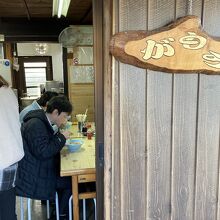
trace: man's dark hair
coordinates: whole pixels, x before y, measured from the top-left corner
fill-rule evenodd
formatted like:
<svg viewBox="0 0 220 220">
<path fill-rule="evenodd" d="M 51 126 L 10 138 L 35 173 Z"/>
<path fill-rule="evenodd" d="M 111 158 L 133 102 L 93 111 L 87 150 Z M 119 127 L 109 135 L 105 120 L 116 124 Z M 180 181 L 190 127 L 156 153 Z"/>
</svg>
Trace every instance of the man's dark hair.
<svg viewBox="0 0 220 220">
<path fill-rule="evenodd" d="M 62 112 L 66 112 L 70 114 L 71 114 L 71 113 L 73 109 L 72 105 L 69 101 L 67 97 L 62 95 L 60 95 L 55 97 L 54 97 L 48 102 L 46 111 L 47 113 L 51 113 L 56 109 L 57 109 L 59 114 Z"/>
<path fill-rule="evenodd" d="M 57 92 L 47 91 L 44 93 L 43 94 L 37 101 L 37 103 L 41 106 L 46 107 L 48 101 L 52 98 L 59 95 L 58 94 Z"/>
</svg>

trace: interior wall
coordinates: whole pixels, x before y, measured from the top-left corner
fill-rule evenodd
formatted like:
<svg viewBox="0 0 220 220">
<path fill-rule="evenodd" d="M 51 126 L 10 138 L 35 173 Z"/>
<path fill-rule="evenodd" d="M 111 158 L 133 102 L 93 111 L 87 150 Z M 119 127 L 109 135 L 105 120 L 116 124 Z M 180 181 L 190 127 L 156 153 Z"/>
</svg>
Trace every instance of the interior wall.
<svg viewBox="0 0 220 220">
<path fill-rule="evenodd" d="M 156 219 L 166 220 L 170 219 L 193 220 L 220 220 L 219 198 L 220 186 L 219 182 L 220 178 L 219 172 L 220 156 L 219 146 L 220 140 L 219 136 L 220 108 L 220 75 L 208 75 L 195 73 L 189 74 L 172 74 L 142 69 L 119 62 L 112 57 L 112 63 L 106 75 L 112 78 L 105 78 L 112 81 L 111 86 L 106 82 L 107 87 L 104 91 L 111 91 L 105 97 L 111 97 L 105 104 L 105 133 L 105 151 L 105 219 L 123 220 Z M 220 4 L 218 0 L 191 0 L 113 0 L 111 18 L 113 34 L 117 32 L 131 30 L 153 30 L 174 21 L 179 17 L 191 14 L 196 15 L 200 18 L 204 29 L 210 35 L 220 37 L 220 24 L 218 20 L 220 13 Z M 109 14 L 109 9 L 104 9 L 104 15 Z"/>
<path fill-rule="evenodd" d="M 63 82 L 63 70 L 62 51 L 62 45 L 57 43 L 47 43 L 48 45 L 48 49 L 46 53 L 45 52 L 45 56 L 52 56 L 53 78 L 54 80 Z M 35 48 L 36 43 L 17 43 L 17 46 L 18 56 L 39 56 L 36 51 Z"/>
</svg>

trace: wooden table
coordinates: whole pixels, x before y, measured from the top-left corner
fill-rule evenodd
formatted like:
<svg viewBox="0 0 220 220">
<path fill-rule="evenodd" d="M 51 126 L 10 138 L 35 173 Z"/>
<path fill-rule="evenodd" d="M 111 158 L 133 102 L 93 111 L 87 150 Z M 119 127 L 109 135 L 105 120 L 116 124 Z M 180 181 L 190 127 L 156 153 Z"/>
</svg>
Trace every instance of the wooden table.
<svg viewBox="0 0 220 220">
<path fill-rule="evenodd" d="M 68 147 L 64 147 L 61 152 L 61 166 L 60 175 L 63 176 L 71 176 L 72 180 L 72 186 L 73 206 L 73 212 L 74 220 L 78 220 L 79 218 L 79 203 L 80 195 L 78 191 L 78 184 L 81 183 L 90 182 L 94 182 L 96 181 L 95 158 L 95 137 L 94 137 L 90 140 L 79 133 L 78 133 L 77 129 L 77 125 L 73 125 L 70 129 L 73 133 L 72 138 L 75 139 L 79 139 L 83 141 L 84 142 L 79 151 L 70 153 L 67 148 Z M 93 122 L 92 127 L 94 127 L 94 123 Z M 93 195 L 95 196 L 95 194 L 93 191 Z"/>
</svg>

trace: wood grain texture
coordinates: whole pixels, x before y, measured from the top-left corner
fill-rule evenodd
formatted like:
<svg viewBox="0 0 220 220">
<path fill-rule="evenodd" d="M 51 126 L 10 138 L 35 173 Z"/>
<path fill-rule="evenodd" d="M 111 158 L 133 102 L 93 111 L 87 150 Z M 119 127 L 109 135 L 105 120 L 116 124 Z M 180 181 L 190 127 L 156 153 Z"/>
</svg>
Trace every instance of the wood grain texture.
<svg viewBox="0 0 220 220">
<path fill-rule="evenodd" d="M 145 190 L 146 186 L 145 181 L 145 161 L 146 156 L 145 151 L 145 146 L 146 142 L 145 137 L 145 125 L 146 99 L 145 95 L 146 89 L 146 71 L 130 66 L 119 63 L 119 76 L 120 124 L 120 148 L 120 174 L 121 184 L 120 188 L 121 194 L 121 217 L 117 220 L 138 219 L 145 219 L 145 205 L 146 201 Z M 119 3 L 119 31 L 130 29 L 146 28 L 146 9 L 147 5 L 145 0 L 121 0 Z"/>
<path fill-rule="evenodd" d="M 107 159 L 111 157 L 111 146 L 108 142 L 104 144 L 104 134 L 106 134 L 106 138 L 110 141 L 107 137 L 112 134 L 110 132 L 106 132 L 106 127 L 109 128 L 109 124 L 104 126 L 104 123 L 108 122 L 111 123 L 111 117 L 104 117 L 107 108 L 107 112 L 111 111 L 111 107 L 107 105 L 104 111 L 104 102 L 105 98 L 109 96 L 109 88 L 105 90 L 105 85 L 103 84 L 109 81 L 107 79 L 112 75 L 103 67 L 107 68 L 106 62 L 108 63 L 109 61 L 106 56 L 108 52 L 105 48 L 108 41 L 108 37 L 104 39 L 104 35 L 108 36 L 110 33 L 104 33 L 104 11 L 103 5 L 104 1 L 100 0 L 93 0 L 93 9 L 94 45 L 94 60 L 95 82 L 95 107 L 96 139 L 96 166 L 97 178 L 96 182 L 97 202 L 97 219 L 104 219 L 104 212 L 109 208 L 110 202 L 103 202 L 111 198 L 106 193 L 104 198 L 104 178 L 106 183 L 105 190 L 111 188 L 111 184 L 108 177 L 110 176 L 109 171 L 110 173 L 109 164 L 112 161 Z M 106 177 L 104 177 L 104 166 L 106 167 Z M 107 166 L 104 165 L 104 158 L 105 158 L 107 162 Z M 109 29 L 111 25 L 109 22 Z M 104 78 L 107 80 L 104 82 Z M 107 13 L 107 18 L 109 17 Z"/>
<path fill-rule="evenodd" d="M 112 188 L 111 219 L 118 220 L 143 220 L 220 220 L 220 207 L 218 200 L 220 194 L 219 165 L 219 159 L 220 85 L 219 76 L 211 76 L 196 74 L 189 75 L 185 74 L 173 75 L 148 70 L 146 73 L 135 67 L 116 62 L 113 57 L 112 76 L 112 142 Z M 114 2 L 113 29 L 117 32 L 131 30 L 143 30 L 144 24 L 147 30 L 153 30 L 191 12 L 200 17 L 209 34 L 217 36 L 218 32 L 219 4 L 217 0 L 205 1 L 193 0 L 189 11 L 189 1 L 171 0 L 148 0 L 146 4 L 141 1 L 120 0 Z M 215 19 L 212 16 L 212 4 L 217 8 L 213 10 Z"/>
<path fill-rule="evenodd" d="M 136 73 L 140 74 L 139 69 L 131 68 L 121 67 L 120 71 L 125 75 L 120 77 L 120 135 L 120 142 L 121 140 L 120 149 L 121 161 L 120 165 L 121 173 L 121 201 L 122 213 L 121 219 L 134 219 L 136 215 L 141 219 L 143 219 L 145 215 L 145 207 L 146 199 L 145 195 L 146 187 L 145 165 L 146 161 L 145 136 L 145 90 L 141 85 L 145 84 L 145 76 L 144 76 L 138 80 L 135 76 Z M 137 87 L 137 80 L 139 82 Z M 131 83 L 135 81 L 136 83 Z"/>
<path fill-rule="evenodd" d="M 53 1 L 49 0 L 25 0 L 27 1 L 21 0 L 14 0 L 8 1 L 0 0 L 0 17 L 10 18 L 27 18 L 27 12 L 29 15 L 30 19 L 37 18 L 45 18 L 52 19 L 52 17 Z M 68 12 L 66 18 L 71 21 L 70 24 L 92 24 L 92 0 L 83 0 L 85 1 L 78 0 L 73 1 L 70 1 L 70 4 Z"/>
<path fill-rule="evenodd" d="M 219 167 L 219 122 L 220 98 L 217 99 L 215 98 L 220 96 L 220 77 L 210 77 L 202 75 L 200 78 L 200 85 L 198 117 L 198 143 L 197 147 L 196 182 L 195 207 L 195 219 L 207 220 L 216 219 L 217 207 L 218 189 Z"/>
<path fill-rule="evenodd" d="M 167 74 L 159 73 L 156 74 L 148 72 L 147 99 L 147 104 L 148 108 L 147 117 L 147 156 L 148 160 L 147 167 L 147 217 L 150 219 L 161 219 L 165 220 L 170 219 L 171 197 L 171 178 L 171 131 L 172 89 L 172 76 Z"/>
<path fill-rule="evenodd" d="M 75 195 L 78 195 L 78 183 L 77 176 L 73 176 L 71 177 L 72 179 L 72 186 L 73 202 L 72 204 L 73 208 L 73 218 L 76 220 L 80 219 L 79 218 L 79 203 L 78 196 Z"/>
<path fill-rule="evenodd" d="M 148 173 L 147 180 L 147 219 L 153 219 L 168 220 L 171 216 L 171 132 L 172 96 L 172 75 L 160 73 L 158 72 L 148 71 L 147 90 L 147 144 L 148 160 L 147 169 Z M 173 20 L 174 12 L 174 1 L 170 0 L 168 1 L 149 1 L 148 12 L 148 26 L 150 30 L 160 27 Z"/>
<path fill-rule="evenodd" d="M 96 198 L 96 192 L 87 192 L 85 193 L 80 193 L 79 195 L 79 199 L 87 199 Z"/>
<path fill-rule="evenodd" d="M 121 218 L 121 205 L 121 196 L 122 198 L 121 191 L 121 172 L 120 168 L 121 158 L 121 151 L 120 130 L 121 132 L 120 125 L 120 73 L 119 68 L 120 64 L 113 58 L 112 59 L 112 76 L 108 81 L 109 86 L 112 90 L 112 95 L 108 97 L 109 101 L 111 98 L 112 106 L 112 147 L 112 158 L 111 163 L 112 161 L 112 195 L 111 197 L 112 199 L 111 218 L 108 220 L 113 219 L 120 220 Z M 114 33 L 118 32 L 119 28 L 119 2 L 118 0 L 114 0 L 112 5 L 113 11 L 113 15 L 112 19 L 114 22 L 113 34 Z M 111 73 L 111 70 L 107 71 Z"/>
<path fill-rule="evenodd" d="M 175 5 L 175 0 L 158 0 L 154 1 L 152 0 L 148 0 L 148 12 L 147 10 L 148 16 L 148 30 L 153 30 L 157 28 L 162 27 L 174 20 L 175 9 L 174 7 Z"/>
<path fill-rule="evenodd" d="M 219 19 L 220 13 L 220 2 L 217 0 L 208 0 L 210 1 L 205 0 L 204 3 L 204 13 L 203 22 L 204 30 L 212 35 L 214 35 L 220 37 Z"/>
<path fill-rule="evenodd" d="M 94 84 L 90 84 L 84 83 L 86 84 L 80 83 L 82 84 L 70 84 L 69 87 L 69 94 L 70 100 L 74 107 L 74 110 L 72 114 L 72 120 L 75 121 L 76 121 L 75 115 L 78 114 L 83 114 L 86 110 L 88 107 L 87 117 L 86 121 L 94 121 Z"/>
<path fill-rule="evenodd" d="M 87 174 L 85 175 L 78 175 L 78 182 L 82 182 L 80 183 L 87 182 L 95 182 L 96 180 L 96 174 Z"/>
<path fill-rule="evenodd" d="M 177 0 L 175 0 L 175 14 L 174 12 L 175 19 L 179 18 L 180 17 L 186 16 L 187 14 L 187 8 L 188 4 L 187 1 Z"/>
<path fill-rule="evenodd" d="M 192 1 L 187 1 L 186 0 L 188 9 L 187 11 L 189 15 L 191 14 L 197 16 L 201 18 L 201 22 L 202 21 L 203 7 L 203 5 L 204 1 L 198 0 L 194 0 Z"/>
<path fill-rule="evenodd" d="M 173 111 L 172 118 L 173 116 L 172 151 L 172 199 L 172 219 L 185 220 L 194 220 L 194 190 L 195 168 L 196 137 L 197 119 L 196 121 L 197 109 L 197 99 L 198 77 L 196 73 L 190 76 L 189 76 L 183 74 L 174 76 L 173 91 Z"/>
<path fill-rule="evenodd" d="M 195 169 L 196 155 L 197 121 L 197 106 L 198 74 L 188 75 L 181 74 L 181 75 L 174 75 L 173 102 L 173 127 L 172 160 L 172 191 L 171 196 L 172 212 L 171 219 L 188 220 L 194 220 L 194 205 L 195 191 L 194 182 L 196 175 Z M 175 17 L 178 18 L 182 16 L 185 16 L 189 13 L 201 17 L 202 1 L 186 1 L 176 0 L 176 8 Z"/>
<path fill-rule="evenodd" d="M 78 133 L 78 129 L 77 125 L 73 125 L 69 130 L 74 134 L 74 138 L 73 139 L 81 140 L 83 143 L 80 149 L 74 153 L 70 153 L 67 148 L 68 147 L 64 147 L 61 152 L 60 173 L 61 176 L 65 176 L 77 174 L 88 174 L 95 173 L 95 137 L 92 137 L 92 139 L 87 139 L 89 138 L 85 137 Z M 92 175 L 89 177 L 93 178 L 94 176 Z M 93 130 L 93 126 L 92 124 L 92 128 Z"/>
<path fill-rule="evenodd" d="M 188 0 L 182 1 L 184 0 L 175 0 L 175 7 L 176 5 L 175 12 L 175 18 L 179 18 L 188 15 L 194 15 L 200 17 L 198 18 L 202 18 L 202 1 L 200 0 L 186 1 Z"/>
<path fill-rule="evenodd" d="M 220 108 L 220 76 L 210 77 L 201 75 L 200 78 L 199 99 L 198 118 L 198 135 L 197 154 L 196 175 L 195 208 L 195 219 L 208 220 L 214 219 L 219 220 L 219 205 L 218 201 L 219 195 L 219 134 Z M 219 1 L 215 0 L 204 1 L 203 26 L 205 31 L 207 31 L 211 34 L 215 34 L 216 36 L 220 36 L 218 19 L 220 15 L 220 9 Z"/>
</svg>

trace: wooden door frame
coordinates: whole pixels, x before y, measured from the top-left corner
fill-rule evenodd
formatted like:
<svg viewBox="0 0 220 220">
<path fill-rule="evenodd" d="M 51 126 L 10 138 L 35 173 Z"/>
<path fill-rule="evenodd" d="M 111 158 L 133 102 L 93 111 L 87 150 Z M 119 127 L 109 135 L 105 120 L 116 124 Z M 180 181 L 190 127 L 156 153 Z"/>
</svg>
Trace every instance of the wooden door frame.
<svg viewBox="0 0 220 220">
<path fill-rule="evenodd" d="M 97 220 L 103 220 L 104 218 L 103 209 L 104 211 L 104 152 L 104 97 L 104 93 L 103 66 L 103 56 L 102 52 L 103 44 L 103 23 L 102 10 L 103 0 L 93 0 L 93 13 L 94 47 L 94 59 L 95 81 L 95 113 L 96 135 L 96 181 L 97 213 Z"/>
<path fill-rule="evenodd" d="M 111 188 L 114 186 L 111 186 L 111 166 L 112 156 L 111 152 L 112 146 L 112 77 L 112 62 L 111 57 L 109 53 L 109 44 L 112 33 L 112 0 L 93 0 L 93 16 L 94 38 L 94 58 L 95 80 L 95 111 L 96 133 L 96 156 L 97 188 L 97 214 L 98 220 L 111 219 Z"/>
<path fill-rule="evenodd" d="M 19 67 L 19 71 L 16 75 L 15 79 L 16 87 L 18 90 L 18 97 L 21 97 L 23 94 L 23 92 L 26 92 L 26 85 L 24 69 L 24 63 L 27 59 L 28 61 L 29 62 L 42 62 L 43 59 L 47 64 L 47 68 L 46 66 L 47 71 L 46 80 L 53 80 L 53 76 L 52 61 L 52 57 L 50 56 L 18 56 Z"/>
</svg>

